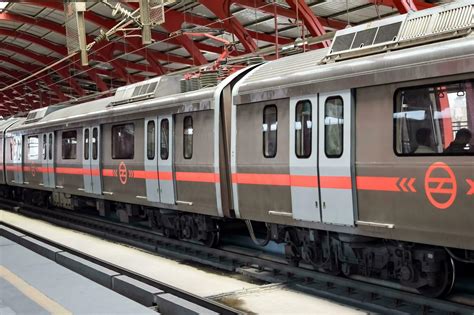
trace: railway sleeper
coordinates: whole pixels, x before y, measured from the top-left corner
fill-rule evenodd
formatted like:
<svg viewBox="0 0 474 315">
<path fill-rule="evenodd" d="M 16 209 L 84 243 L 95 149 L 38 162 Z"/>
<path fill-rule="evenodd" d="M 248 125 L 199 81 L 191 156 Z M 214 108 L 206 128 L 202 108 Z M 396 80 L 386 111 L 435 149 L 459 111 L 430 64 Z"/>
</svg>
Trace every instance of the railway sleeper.
<svg viewBox="0 0 474 315">
<path fill-rule="evenodd" d="M 446 295 L 450 292 L 454 284 L 455 277 L 454 262 L 445 249 L 440 247 L 380 239 L 369 237 L 332 232 L 290 227 L 272 224 L 271 229 L 272 240 L 278 243 L 285 243 L 285 254 L 290 265 L 298 266 L 301 261 L 311 265 L 317 270 L 323 271 L 332 274 L 342 274 L 346 276 L 357 275 L 365 277 L 398 282 L 403 286 L 416 289 L 424 295 L 434 297 Z"/>
</svg>

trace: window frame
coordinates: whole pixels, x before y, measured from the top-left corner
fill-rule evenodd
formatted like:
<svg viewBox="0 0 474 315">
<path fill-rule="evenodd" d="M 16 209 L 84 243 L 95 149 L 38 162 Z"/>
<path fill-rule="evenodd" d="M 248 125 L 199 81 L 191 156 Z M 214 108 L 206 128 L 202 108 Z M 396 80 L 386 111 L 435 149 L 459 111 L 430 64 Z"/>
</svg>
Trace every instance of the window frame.
<svg viewBox="0 0 474 315">
<path fill-rule="evenodd" d="M 295 106 L 294 133 L 295 149 L 294 147 L 295 152 L 295 156 L 299 159 L 307 159 L 311 158 L 312 154 L 313 128 L 313 108 L 311 100 L 307 99 L 303 99 L 305 100 L 299 100 L 296 104 Z M 311 120 L 310 120 L 312 125 L 311 128 L 306 128 L 310 130 L 309 136 L 310 134 L 309 145 L 309 154 L 303 155 L 298 154 L 298 149 L 297 132 L 300 131 L 301 133 L 301 137 L 305 138 L 304 137 L 304 128 L 300 129 L 302 130 L 297 130 L 296 127 L 297 120 L 298 114 L 298 106 L 301 104 L 303 107 L 305 102 L 308 102 L 310 106 L 310 116 Z M 303 142 L 303 152 L 304 150 L 304 140 Z M 301 115 L 302 119 L 303 115 Z M 302 126 L 304 125 L 303 123 Z"/>
<path fill-rule="evenodd" d="M 83 145 L 84 147 L 84 152 L 83 157 L 84 155 L 84 160 L 89 160 L 90 156 L 90 128 L 85 128 L 84 133 Z"/>
<path fill-rule="evenodd" d="M 160 159 L 163 161 L 165 161 L 169 159 L 170 139 L 170 122 L 168 118 L 165 118 L 161 120 L 160 125 Z M 163 134 L 162 132 L 163 128 L 163 124 L 166 120 L 167 125 L 168 125 L 167 129 L 166 138 L 167 138 L 166 145 L 166 155 L 163 154 Z"/>
<path fill-rule="evenodd" d="M 345 124 L 344 119 L 344 100 L 342 96 L 340 95 L 333 95 L 335 96 L 330 96 L 325 99 L 324 106 L 324 115 L 323 119 L 324 127 L 324 151 L 326 158 L 331 159 L 337 159 L 341 158 L 344 153 L 344 128 Z M 327 113 L 326 112 L 328 100 L 333 100 L 337 99 L 341 100 L 342 104 L 342 118 L 343 122 L 342 126 L 342 130 L 341 147 L 340 154 L 336 155 L 328 155 L 327 150 L 327 143 L 328 145 L 327 136 L 327 126 L 325 122 L 326 117 Z"/>
<path fill-rule="evenodd" d="M 399 87 L 394 91 L 392 99 L 393 104 L 392 108 L 392 149 L 395 156 L 400 157 L 435 157 L 433 156 L 440 157 L 447 156 L 451 157 L 474 156 L 474 152 L 468 152 L 455 154 L 442 152 L 443 153 L 420 153 L 416 154 L 412 153 L 398 153 L 397 148 L 397 126 L 395 117 L 393 115 L 398 112 L 397 109 L 397 97 L 399 92 L 408 90 L 412 90 L 428 88 L 435 88 L 447 85 L 464 84 L 470 81 L 474 91 L 474 78 L 467 78 L 463 79 L 446 81 L 435 81 L 435 82 L 418 85 L 410 85 Z M 474 132 L 471 130 L 473 137 L 474 139 Z M 468 105 L 466 102 L 466 108 Z"/>
<path fill-rule="evenodd" d="M 61 156 L 62 160 L 73 160 L 77 159 L 77 153 L 78 135 L 77 130 L 67 130 L 61 132 Z M 73 156 L 69 157 L 65 157 L 65 149 L 64 151 L 65 145 L 64 140 L 67 139 L 73 139 L 73 137 L 71 137 L 65 138 L 64 135 L 70 133 L 74 133 L 75 135 L 76 142 L 75 147 L 75 153 Z"/>
<path fill-rule="evenodd" d="M 134 160 L 135 156 L 135 123 L 133 122 L 125 122 L 127 123 L 122 123 L 114 125 L 111 126 L 111 158 L 114 160 Z M 127 157 L 120 156 L 118 157 L 115 156 L 115 150 L 114 139 L 115 141 L 114 134 L 114 129 L 120 127 L 125 127 L 129 125 L 133 126 L 133 141 L 131 158 L 128 154 Z"/>
<path fill-rule="evenodd" d="M 48 154 L 47 149 L 47 138 L 48 138 L 46 133 L 44 133 L 42 139 L 43 143 L 42 144 L 42 160 L 46 161 L 48 156 L 46 155 Z"/>
<path fill-rule="evenodd" d="M 194 134 L 194 120 L 192 115 L 188 115 L 183 117 L 183 158 L 187 160 L 191 160 L 193 157 Z M 193 131 L 192 135 L 186 134 L 186 123 L 185 123 L 187 119 L 190 119 L 191 123 L 191 127 Z M 186 143 L 186 139 L 190 139 L 188 138 L 192 139 L 190 140 L 191 146 L 190 144 L 191 149 L 190 154 L 187 154 L 186 149 L 187 148 Z"/>
<path fill-rule="evenodd" d="M 264 106 L 262 113 L 262 127 L 264 123 L 265 125 L 265 113 L 268 108 L 275 108 L 276 112 L 276 119 L 275 121 L 277 128 L 275 131 L 275 146 L 274 151 L 272 155 L 266 155 L 266 147 L 267 147 L 265 139 L 265 133 L 267 132 L 271 132 L 271 129 L 270 131 L 266 131 L 262 130 L 262 149 L 263 157 L 266 158 L 274 158 L 277 156 L 278 148 L 278 106 L 275 104 L 269 104 Z M 270 128 L 270 126 L 267 127 Z"/>
<path fill-rule="evenodd" d="M 146 144 L 146 154 L 147 160 L 151 161 L 155 160 L 156 156 L 156 125 L 155 120 L 152 119 L 147 121 L 146 128 L 147 139 Z M 150 135 L 150 124 L 154 125 L 153 126 L 153 131 L 151 134 L 151 138 Z M 154 141 L 150 142 L 150 140 L 151 139 Z M 152 155 L 149 154 L 152 153 Z"/>
<path fill-rule="evenodd" d="M 48 153 L 49 159 L 47 160 L 53 160 L 53 148 L 54 142 L 53 137 L 53 133 L 49 133 L 48 138 L 48 145 L 49 145 L 48 149 Z"/>
<path fill-rule="evenodd" d="M 39 135 L 30 135 L 26 137 L 27 153 L 28 161 L 38 161 L 40 157 L 40 156 L 39 148 L 40 150 L 39 141 L 40 140 Z M 33 139 L 31 138 L 36 138 L 37 142 L 37 151 L 36 158 L 31 158 L 30 151 L 30 139 Z"/>
<path fill-rule="evenodd" d="M 92 160 L 98 160 L 99 154 L 99 143 L 100 139 L 99 127 L 93 127 L 92 130 Z"/>
</svg>

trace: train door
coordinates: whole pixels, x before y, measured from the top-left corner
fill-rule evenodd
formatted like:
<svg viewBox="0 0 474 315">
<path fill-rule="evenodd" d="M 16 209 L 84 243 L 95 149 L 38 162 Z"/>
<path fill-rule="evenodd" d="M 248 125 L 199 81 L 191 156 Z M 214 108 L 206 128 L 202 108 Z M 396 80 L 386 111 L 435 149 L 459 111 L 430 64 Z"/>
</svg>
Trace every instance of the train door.
<svg viewBox="0 0 474 315">
<path fill-rule="evenodd" d="M 100 126 L 93 126 L 89 127 L 85 127 L 83 130 L 84 148 L 83 160 L 84 176 L 84 190 L 85 192 L 99 195 L 102 194 L 102 185 L 101 181 L 100 160 L 101 156 L 100 143 Z"/>
<path fill-rule="evenodd" d="M 13 142 L 13 155 L 14 177 L 14 183 L 19 184 L 23 184 L 24 180 L 23 175 L 23 139 L 21 135 L 14 135 L 12 140 Z"/>
<path fill-rule="evenodd" d="M 49 188 L 55 188 L 55 170 L 54 166 L 55 146 L 54 144 L 55 140 L 54 133 L 46 133 L 42 135 L 42 157 L 43 179 L 43 186 Z"/>
<path fill-rule="evenodd" d="M 322 222 L 327 223 L 354 226 L 354 210 L 352 176 L 352 165 L 353 161 L 352 144 L 352 98 L 350 89 L 342 91 L 319 94 L 319 183 L 321 198 L 321 206 Z"/>
<path fill-rule="evenodd" d="M 317 167 L 318 145 L 317 147 L 318 139 L 317 121 L 318 113 L 317 107 L 318 101 L 316 96 L 308 97 L 291 98 L 290 103 L 290 170 L 292 211 L 294 219 L 299 220 L 321 222 L 320 202 L 318 186 L 318 171 Z"/>
<path fill-rule="evenodd" d="M 145 127 L 146 125 L 145 134 L 145 148 L 144 157 L 145 171 L 147 175 L 146 178 L 146 192 L 147 200 L 151 202 L 160 202 L 160 197 L 159 172 L 157 148 L 158 128 L 157 117 L 145 118 Z"/>
<path fill-rule="evenodd" d="M 174 158 L 173 150 L 174 138 L 174 124 L 172 114 L 167 116 L 162 116 L 158 118 L 158 138 L 159 148 L 157 154 L 158 158 L 159 178 L 159 183 L 161 202 L 167 204 L 175 204 L 176 200 L 175 193 L 175 189 L 173 172 Z"/>
</svg>

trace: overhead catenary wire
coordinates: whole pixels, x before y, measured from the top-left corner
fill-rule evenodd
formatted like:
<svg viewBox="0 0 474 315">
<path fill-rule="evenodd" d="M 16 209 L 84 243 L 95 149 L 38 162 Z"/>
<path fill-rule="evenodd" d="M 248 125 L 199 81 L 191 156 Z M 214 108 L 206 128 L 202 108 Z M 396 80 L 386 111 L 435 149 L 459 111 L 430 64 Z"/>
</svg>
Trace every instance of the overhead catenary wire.
<svg viewBox="0 0 474 315">
<path fill-rule="evenodd" d="M 127 52 L 123 54 L 118 55 L 106 61 L 109 62 L 108 63 L 122 59 L 122 58 L 135 53 L 152 46 L 161 43 L 165 43 L 181 35 L 177 34 L 169 37 L 165 39 L 158 41 L 152 43 Z M 101 64 L 100 62 L 95 65 L 91 66 L 87 69 L 79 71 L 67 77 L 61 79 L 54 82 L 55 85 L 62 82 L 66 82 L 71 79 L 79 76 L 86 73 L 92 69 L 96 69 Z M 233 16 L 230 16 L 223 19 L 219 19 L 203 26 L 211 28 L 213 24 L 214 25 L 218 25 L 224 22 L 233 18 Z M 47 74 L 36 78 L 36 73 L 32 76 L 28 77 L 32 80 L 21 81 L 26 84 L 38 80 L 40 80 L 49 75 Z M 114 44 L 114 42 L 110 42 L 102 47 L 95 51 L 96 53 Z M 268 3 L 261 6 L 255 8 L 256 10 L 265 8 L 274 4 L 272 3 Z M 267 49 L 259 49 L 256 51 L 246 55 L 254 55 L 258 54 Z M 55 69 L 56 70 L 67 69 L 70 67 L 70 63 L 63 66 Z M 1 88 L 0 92 L 3 92 L 7 90 L 12 88 L 14 86 L 6 86 L 8 87 Z M 188 68 L 180 71 L 174 72 L 172 73 L 176 74 L 184 72 L 191 70 Z M 61 58 L 62 62 L 70 58 L 72 57 L 67 56 L 62 59 Z M 53 64 L 44 66 L 46 68 L 51 69 Z M 30 92 L 32 93 L 38 92 L 40 88 L 37 89 Z M 51 88 L 53 84 L 44 84 L 48 87 Z M 57 61 L 53 63 L 54 64 L 60 63 Z M 106 91 L 99 94 L 106 94 Z M 99 95 L 98 93 L 93 95 Z"/>
</svg>

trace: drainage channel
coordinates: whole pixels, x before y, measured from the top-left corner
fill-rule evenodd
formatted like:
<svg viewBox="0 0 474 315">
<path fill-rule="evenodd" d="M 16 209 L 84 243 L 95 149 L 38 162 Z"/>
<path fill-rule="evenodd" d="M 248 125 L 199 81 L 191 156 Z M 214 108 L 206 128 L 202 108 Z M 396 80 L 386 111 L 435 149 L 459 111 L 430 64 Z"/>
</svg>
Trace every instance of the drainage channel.
<svg viewBox="0 0 474 315">
<path fill-rule="evenodd" d="M 390 314 L 474 314 L 474 307 L 441 299 L 430 298 L 408 292 L 347 278 L 330 275 L 248 255 L 211 248 L 196 244 L 167 238 L 151 231 L 86 215 L 57 210 L 46 209 L 27 205 L 13 207 L 11 202 L 0 200 L 5 209 L 13 209 L 21 214 L 65 227 L 148 250 L 175 259 L 184 259 L 231 272 L 236 272 L 257 279 L 272 283 L 282 283 L 288 287 L 346 305 L 369 311 Z"/>
<path fill-rule="evenodd" d="M 244 313 L 210 299 L 198 296 L 167 284 L 105 261 L 63 245 L 7 223 L 0 222 L 0 235 L 13 241 L 63 266 L 143 305 L 156 309 L 162 314 L 214 314 L 239 315 Z"/>
</svg>

